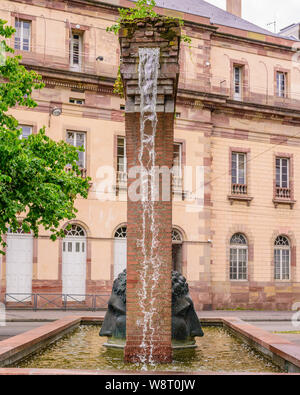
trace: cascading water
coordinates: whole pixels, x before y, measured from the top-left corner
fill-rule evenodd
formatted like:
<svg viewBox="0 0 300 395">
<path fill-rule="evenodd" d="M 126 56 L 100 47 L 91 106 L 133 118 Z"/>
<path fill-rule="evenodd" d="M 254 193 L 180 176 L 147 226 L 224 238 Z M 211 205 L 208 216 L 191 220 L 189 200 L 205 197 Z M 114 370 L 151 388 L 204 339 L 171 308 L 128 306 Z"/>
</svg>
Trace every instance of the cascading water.
<svg viewBox="0 0 300 395">
<path fill-rule="evenodd" d="M 160 274 L 161 261 L 158 252 L 158 229 L 156 221 L 155 208 L 156 185 L 155 180 L 155 142 L 157 123 L 156 105 L 157 99 L 157 87 L 159 64 L 160 48 L 139 48 L 139 87 L 141 100 L 140 109 L 140 138 L 141 144 L 138 157 L 139 164 L 141 171 L 142 225 L 142 231 L 141 238 L 137 242 L 142 250 L 143 259 L 140 272 L 141 288 L 139 292 L 139 302 L 143 316 L 143 321 L 138 323 L 143 328 L 143 338 L 139 357 L 146 370 L 146 363 L 153 364 L 153 339 L 155 332 L 153 321 L 156 313 L 154 292 L 157 285 Z M 148 133 L 146 133 L 146 123 L 151 121 L 151 129 L 147 128 Z M 151 240 L 145 240 L 151 233 Z M 145 351 L 148 347 L 149 354 Z M 150 181 L 150 192 L 149 189 L 149 179 Z"/>
</svg>

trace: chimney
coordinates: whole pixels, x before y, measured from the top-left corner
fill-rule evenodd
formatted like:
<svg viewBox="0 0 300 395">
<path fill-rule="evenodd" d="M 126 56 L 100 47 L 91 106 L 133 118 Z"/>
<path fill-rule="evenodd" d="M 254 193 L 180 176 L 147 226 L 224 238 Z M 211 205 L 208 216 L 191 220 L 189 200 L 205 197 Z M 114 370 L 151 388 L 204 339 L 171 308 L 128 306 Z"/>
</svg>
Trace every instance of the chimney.
<svg viewBox="0 0 300 395">
<path fill-rule="evenodd" d="M 228 12 L 237 16 L 240 17 L 242 16 L 242 3 L 241 5 L 242 0 L 225 0 L 227 1 L 226 8 L 227 12 Z"/>
</svg>

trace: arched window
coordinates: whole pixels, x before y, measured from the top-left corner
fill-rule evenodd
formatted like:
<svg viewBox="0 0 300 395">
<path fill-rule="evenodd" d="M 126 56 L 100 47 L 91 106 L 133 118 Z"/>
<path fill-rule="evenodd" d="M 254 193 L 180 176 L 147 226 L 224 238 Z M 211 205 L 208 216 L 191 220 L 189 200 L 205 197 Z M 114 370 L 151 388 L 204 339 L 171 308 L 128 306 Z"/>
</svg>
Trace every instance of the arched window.
<svg viewBox="0 0 300 395">
<path fill-rule="evenodd" d="M 30 232 L 26 233 L 22 228 L 20 223 L 20 227 L 14 231 L 12 229 L 8 229 L 7 237 L 6 258 L 6 293 L 13 296 L 7 296 L 7 301 L 24 301 L 26 302 L 31 301 L 32 286 L 33 268 L 33 234 Z"/>
<path fill-rule="evenodd" d="M 247 280 L 248 264 L 248 248 L 247 241 L 244 235 L 240 233 L 236 233 L 238 234 L 233 235 L 230 242 L 230 280 Z"/>
<path fill-rule="evenodd" d="M 80 225 L 74 224 L 72 224 L 70 229 L 65 229 L 64 234 L 65 232 L 66 237 L 85 237 L 86 235 L 85 231 Z"/>
<path fill-rule="evenodd" d="M 85 300 L 86 286 L 86 266 L 87 262 L 86 239 L 86 233 L 82 226 L 75 224 L 67 226 L 64 232 L 65 234 L 62 245 L 62 293 L 67 296 L 67 300 L 74 301 L 74 296 L 78 302 Z"/>
<path fill-rule="evenodd" d="M 115 233 L 114 238 L 118 239 L 122 239 L 127 237 L 127 227 L 125 226 L 121 226 L 123 227 L 118 228 Z"/>
<path fill-rule="evenodd" d="M 115 231 L 114 238 L 114 278 L 118 278 L 117 277 L 124 269 L 126 269 L 127 263 L 127 227 L 125 226 L 121 226 Z"/>
<path fill-rule="evenodd" d="M 173 229 L 172 232 L 172 243 L 175 244 L 182 243 L 182 236 L 180 232 L 176 229 Z"/>
<path fill-rule="evenodd" d="M 182 251 L 183 239 L 182 235 L 179 230 L 178 230 L 174 228 L 172 230 L 172 266 L 173 270 L 178 271 L 176 272 L 182 273 L 182 259 L 183 255 Z"/>
<path fill-rule="evenodd" d="M 274 276 L 275 280 L 290 280 L 290 244 L 289 239 L 285 236 L 281 235 L 276 238 L 274 248 Z"/>
<path fill-rule="evenodd" d="M 20 223 L 19 229 L 18 227 L 14 232 L 9 226 L 8 230 L 8 234 L 31 234 L 31 231 L 27 232 L 24 231 Z"/>
</svg>

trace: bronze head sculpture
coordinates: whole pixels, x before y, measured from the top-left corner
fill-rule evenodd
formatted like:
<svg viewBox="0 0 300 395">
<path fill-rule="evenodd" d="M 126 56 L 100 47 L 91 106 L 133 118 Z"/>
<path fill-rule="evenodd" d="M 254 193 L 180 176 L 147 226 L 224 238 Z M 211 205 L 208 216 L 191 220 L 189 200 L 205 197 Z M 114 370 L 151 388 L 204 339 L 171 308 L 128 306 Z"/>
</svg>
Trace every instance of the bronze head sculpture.
<svg viewBox="0 0 300 395">
<path fill-rule="evenodd" d="M 188 285 L 185 278 L 180 273 L 173 271 L 172 274 L 172 341 L 187 341 L 195 337 L 204 335 L 198 318 L 195 311 L 193 303 L 190 297 Z M 108 304 L 108 309 L 102 326 L 100 332 L 100 336 L 112 337 L 116 339 L 126 339 L 126 269 L 114 280 L 112 292 Z"/>
</svg>

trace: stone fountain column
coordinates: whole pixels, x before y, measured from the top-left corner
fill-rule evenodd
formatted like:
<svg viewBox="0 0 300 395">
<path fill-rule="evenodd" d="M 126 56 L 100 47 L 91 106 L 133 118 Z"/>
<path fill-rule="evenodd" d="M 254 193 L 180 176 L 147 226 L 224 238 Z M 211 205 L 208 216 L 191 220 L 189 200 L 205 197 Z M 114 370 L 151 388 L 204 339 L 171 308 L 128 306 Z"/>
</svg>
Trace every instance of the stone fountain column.
<svg viewBox="0 0 300 395">
<path fill-rule="evenodd" d="M 147 171 L 151 171 L 151 163 L 160 168 L 164 166 L 171 170 L 173 162 L 174 117 L 179 71 L 180 28 L 177 22 L 158 19 L 149 19 L 135 24 L 124 24 L 119 33 L 121 52 L 121 72 L 126 100 L 125 122 L 126 126 L 126 139 L 128 174 L 127 233 L 127 254 L 126 335 L 125 360 L 129 362 L 161 362 L 166 363 L 172 361 L 171 332 L 171 298 L 172 244 L 171 240 L 172 224 L 172 200 L 171 185 L 167 183 L 164 187 L 170 190 L 170 199 L 163 197 L 160 180 L 160 192 L 155 202 L 149 204 L 132 198 L 132 190 L 137 180 L 135 176 L 130 174 L 133 167 L 142 164 Z M 141 149 L 144 145 L 141 131 L 141 90 L 139 84 L 140 72 L 140 48 L 159 48 L 159 61 L 157 85 L 155 135 L 154 145 L 155 159 L 146 150 L 141 156 Z M 148 136 L 153 136 L 153 122 L 147 120 L 142 134 Z M 148 198 L 151 202 L 151 181 L 149 181 Z"/>
</svg>

